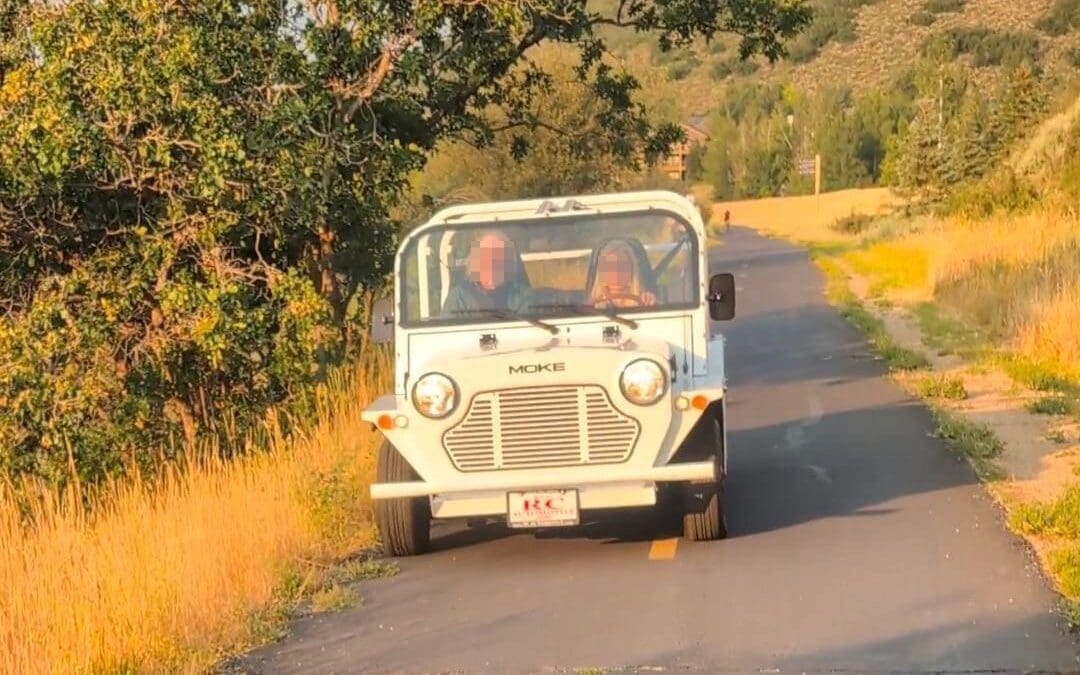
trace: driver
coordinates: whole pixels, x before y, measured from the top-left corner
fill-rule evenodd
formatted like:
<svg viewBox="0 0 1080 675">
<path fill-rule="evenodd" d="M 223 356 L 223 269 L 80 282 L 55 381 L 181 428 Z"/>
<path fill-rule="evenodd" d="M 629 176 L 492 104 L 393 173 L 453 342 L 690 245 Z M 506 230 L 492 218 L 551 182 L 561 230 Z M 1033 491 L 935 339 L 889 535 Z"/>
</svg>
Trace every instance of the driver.
<svg viewBox="0 0 1080 675">
<path fill-rule="evenodd" d="M 614 241 L 605 244 L 597 254 L 596 278 L 592 290 L 590 301 L 593 306 L 601 308 L 642 307 L 654 306 L 657 296 L 644 285 L 637 256 L 629 244 L 623 241 Z"/>
<path fill-rule="evenodd" d="M 442 313 L 449 315 L 467 314 L 479 310 L 506 310 L 517 312 L 528 306 L 530 294 L 528 286 L 524 281 L 524 273 L 521 260 L 513 241 L 502 231 L 487 231 L 480 234 L 470 248 L 467 264 L 467 283 L 457 284 L 450 289 Z"/>
</svg>

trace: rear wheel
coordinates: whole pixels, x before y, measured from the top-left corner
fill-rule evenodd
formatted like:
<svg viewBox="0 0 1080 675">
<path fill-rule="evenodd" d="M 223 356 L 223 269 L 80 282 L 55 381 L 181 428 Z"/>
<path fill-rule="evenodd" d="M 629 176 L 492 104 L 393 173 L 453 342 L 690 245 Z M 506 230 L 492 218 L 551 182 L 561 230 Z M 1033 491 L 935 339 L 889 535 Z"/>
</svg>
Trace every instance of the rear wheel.
<svg viewBox="0 0 1080 675">
<path fill-rule="evenodd" d="M 408 556 L 428 552 L 430 545 L 430 529 L 431 515 L 429 498 L 424 497 L 377 500 L 375 506 L 376 524 L 380 532 L 384 550 L 388 554 L 394 556 Z M 419 476 L 392 445 L 385 439 L 378 453 L 377 481 L 381 483 L 405 482 L 418 480 Z"/>
</svg>

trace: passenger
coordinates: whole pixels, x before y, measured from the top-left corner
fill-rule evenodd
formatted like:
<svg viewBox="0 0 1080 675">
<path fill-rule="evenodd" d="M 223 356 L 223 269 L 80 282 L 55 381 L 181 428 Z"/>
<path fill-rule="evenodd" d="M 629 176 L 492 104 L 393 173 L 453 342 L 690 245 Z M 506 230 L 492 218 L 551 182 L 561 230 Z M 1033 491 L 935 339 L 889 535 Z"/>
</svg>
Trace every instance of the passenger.
<svg viewBox="0 0 1080 675">
<path fill-rule="evenodd" d="M 644 280 L 639 257 L 626 241 L 614 241 L 604 245 L 597 254 L 595 276 L 590 295 L 591 304 L 596 307 L 607 308 L 648 307 L 656 304 L 656 296 Z"/>
<path fill-rule="evenodd" d="M 531 295 L 524 272 L 524 267 L 513 241 L 501 231 L 489 231 L 481 234 L 473 243 L 470 249 L 467 265 L 467 279 L 454 285 L 449 292 L 443 308 L 443 315 L 465 315 L 482 310 L 505 310 L 519 312 L 528 306 Z"/>
</svg>

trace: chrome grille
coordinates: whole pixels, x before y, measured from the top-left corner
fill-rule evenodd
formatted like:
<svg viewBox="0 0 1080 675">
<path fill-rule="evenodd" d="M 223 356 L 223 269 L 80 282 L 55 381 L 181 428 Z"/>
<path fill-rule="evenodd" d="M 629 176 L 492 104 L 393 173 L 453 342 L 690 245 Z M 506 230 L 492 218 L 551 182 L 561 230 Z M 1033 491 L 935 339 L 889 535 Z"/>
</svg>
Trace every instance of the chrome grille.
<svg viewBox="0 0 1080 675">
<path fill-rule="evenodd" d="M 603 388 L 596 385 L 580 386 L 554 386 L 484 392 L 476 395 L 462 421 L 445 433 L 443 443 L 456 467 L 463 471 L 540 468 L 544 467 L 618 463 L 628 458 L 639 436 L 639 423 L 615 409 Z"/>
</svg>

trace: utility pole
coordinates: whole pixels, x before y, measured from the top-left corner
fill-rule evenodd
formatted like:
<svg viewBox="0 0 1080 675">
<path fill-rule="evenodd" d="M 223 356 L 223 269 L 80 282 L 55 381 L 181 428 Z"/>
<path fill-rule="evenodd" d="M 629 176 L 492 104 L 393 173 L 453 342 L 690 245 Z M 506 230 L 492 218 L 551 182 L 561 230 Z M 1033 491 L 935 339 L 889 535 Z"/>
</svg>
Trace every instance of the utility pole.
<svg viewBox="0 0 1080 675">
<path fill-rule="evenodd" d="M 818 152 L 815 156 L 814 181 L 814 191 L 816 196 L 820 196 L 821 180 L 821 156 Z"/>
<path fill-rule="evenodd" d="M 820 193 L 821 183 L 821 153 L 815 153 L 815 171 L 814 175 L 815 189 L 815 204 L 817 219 L 821 217 Z"/>
<path fill-rule="evenodd" d="M 943 65 L 939 67 L 939 85 L 938 108 L 937 146 L 940 151 L 943 141 L 943 124 L 944 120 L 943 113 L 943 95 L 944 75 L 943 73 L 944 67 Z"/>
</svg>

